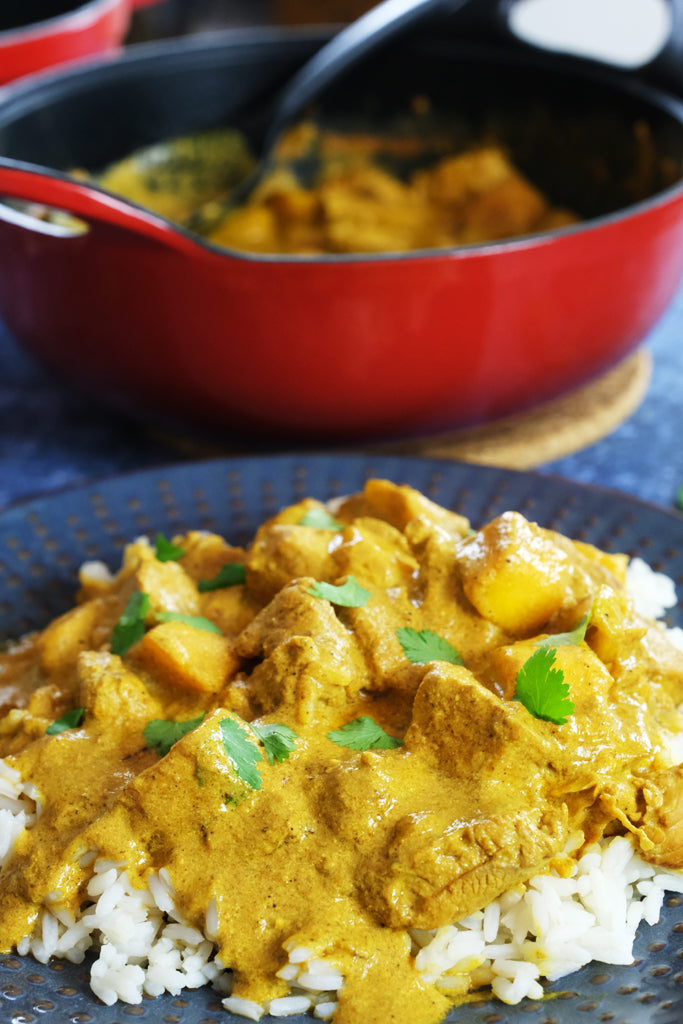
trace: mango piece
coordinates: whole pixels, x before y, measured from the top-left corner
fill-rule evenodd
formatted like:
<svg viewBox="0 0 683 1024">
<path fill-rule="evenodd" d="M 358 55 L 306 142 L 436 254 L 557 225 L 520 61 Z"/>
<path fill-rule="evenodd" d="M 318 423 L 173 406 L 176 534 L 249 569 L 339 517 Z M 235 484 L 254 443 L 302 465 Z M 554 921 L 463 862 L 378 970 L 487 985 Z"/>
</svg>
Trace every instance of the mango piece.
<svg viewBox="0 0 683 1024">
<path fill-rule="evenodd" d="M 215 693 L 221 690 L 240 664 L 228 638 L 216 633 L 212 633 L 183 622 L 172 621 L 157 625 L 145 635 L 140 645 L 140 657 L 145 667 L 158 681 L 175 686 L 187 691 L 201 693 Z"/>
<path fill-rule="evenodd" d="M 92 600 L 76 607 L 54 620 L 42 633 L 39 640 L 39 646 L 41 653 L 41 667 L 48 676 L 65 674 L 74 669 L 79 653 L 91 645 L 92 633 L 101 610 L 98 600 Z"/>
<path fill-rule="evenodd" d="M 438 505 L 413 488 L 407 485 L 397 485 L 385 479 L 371 479 L 366 484 L 363 492 L 376 514 L 403 532 L 408 524 L 418 517 L 422 517 L 425 522 L 441 529 L 455 537 L 465 536 L 469 527 L 469 521 L 464 517 Z"/>
<path fill-rule="evenodd" d="M 586 638 L 589 645 L 600 660 L 609 667 L 645 635 L 647 627 L 641 620 L 637 619 L 628 596 L 607 586 L 601 586 L 594 599 Z"/>
<path fill-rule="evenodd" d="M 137 569 L 137 584 L 139 590 L 149 595 L 151 609 L 147 620 L 150 624 L 155 621 L 155 613 L 166 611 L 176 612 L 187 615 L 197 615 L 199 611 L 199 596 L 195 583 L 187 574 L 182 566 L 175 561 L 161 562 L 151 552 Z"/>
<path fill-rule="evenodd" d="M 545 531 L 516 512 L 507 512 L 492 521 L 461 545 L 457 558 L 457 564 L 466 596 L 482 616 L 492 621 L 512 635 L 521 636 L 534 635 L 560 609 L 566 597 L 570 596 L 571 564 L 567 554 L 554 544 Z"/>
<path fill-rule="evenodd" d="M 561 644 L 554 648 L 555 654 L 554 668 L 558 669 L 563 673 L 564 681 L 570 685 L 571 699 L 578 703 L 585 699 L 592 705 L 598 692 L 601 700 L 605 699 L 613 682 L 604 666 L 585 643 L 576 645 L 570 644 Z M 495 679 L 497 684 L 494 690 L 507 700 L 511 700 L 515 694 L 517 675 L 528 660 L 539 650 L 538 641 L 534 639 L 521 641 L 494 649 L 487 655 L 487 667 L 491 677 Z"/>
<path fill-rule="evenodd" d="M 582 555 L 606 569 L 613 574 L 620 583 L 624 586 L 626 579 L 626 572 L 629 560 L 628 556 L 622 553 L 612 553 L 601 550 L 593 545 L 586 542 L 577 541 L 573 541 L 573 544 Z"/>
<path fill-rule="evenodd" d="M 404 536 L 392 525 L 379 519 L 358 517 L 353 525 L 349 527 L 341 534 L 331 556 L 335 567 L 333 577 L 352 575 L 359 581 L 372 580 L 374 590 L 407 587 L 417 571 L 418 565 Z"/>
</svg>

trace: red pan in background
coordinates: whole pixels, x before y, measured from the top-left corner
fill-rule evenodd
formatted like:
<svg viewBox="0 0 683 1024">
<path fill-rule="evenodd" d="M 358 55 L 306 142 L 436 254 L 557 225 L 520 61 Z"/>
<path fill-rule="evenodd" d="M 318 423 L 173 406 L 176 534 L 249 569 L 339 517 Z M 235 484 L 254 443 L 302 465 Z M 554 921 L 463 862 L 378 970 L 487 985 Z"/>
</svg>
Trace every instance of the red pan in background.
<svg viewBox="0 0 683 1024">
<path fill-rule="evenodd" d="M 132 10 L 140 0 L 70 0 L 3 0 L 0 11 L 0 85 L 17 78 L 77 59 L 112 52 L 122 44 L 129 28 Z"/>
<path fill-rule="evenodd" d="M 102 62 L 9 90 L 0 107 L 0 194 L 68 210 L 86 222 L 82 233 L 47 224 L 9 207 L 0 207 L 0 315 L 25 347 L 69 382 L 138 417 L 225 437 L 319 443 L 411 435 L 495 419 L 567 391 L 612 366 L 642 340 L 670 302 L 683 272 L 683 185 L 662 183 L 649 198 L 632 201 L 631 188 L 643 161 L 633 127 L 647 122 L 666 169 L 683 167 L 683 106 L 669 90 L 587 61 L 540 53 L 490 29 L 482 41 L 473 19 L 445 19 L 393 46 L 324 99 L 323 116 L 355 111 L 374 116 L 422 91 L 477 127 L 487 122 L 494 107 L 500 134 L 520 166 L 553 198 L 584 213 L 585 223 L 546 235 L 450 250 L 380 256 L 262 257 L 221 250 L 152 214 L 72 177 L 67 170 L 80 165 L 94 170 L 146 143 L 221 122 L 250 128 L 257 123 L 259 106 L 328 36 L 328 32 L 251 30 L 140 47 L 116 62 Z M 662 58 L 642 78 L 666 75 L 677 65 Z"/>
</svg>

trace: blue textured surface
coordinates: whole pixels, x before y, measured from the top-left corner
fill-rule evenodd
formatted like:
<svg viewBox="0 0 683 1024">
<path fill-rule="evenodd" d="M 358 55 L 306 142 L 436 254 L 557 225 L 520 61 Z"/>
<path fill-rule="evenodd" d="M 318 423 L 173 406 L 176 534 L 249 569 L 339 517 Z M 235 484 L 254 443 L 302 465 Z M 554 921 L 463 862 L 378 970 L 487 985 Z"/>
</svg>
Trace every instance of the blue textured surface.
<svg viewBox="0 0 683 1024">
<path fill-rule="evenodd" d="M 653 357 L 653 375 L 646 398 L 634 415 L 611 435 L 582 452 L 546 465 L 543 469 L 579 481 L 603 484 L 666 506 L 676 503 L 678 491 L 683 487 L 683 287 L 672 304 L 645 342 Z"/>
</svg>

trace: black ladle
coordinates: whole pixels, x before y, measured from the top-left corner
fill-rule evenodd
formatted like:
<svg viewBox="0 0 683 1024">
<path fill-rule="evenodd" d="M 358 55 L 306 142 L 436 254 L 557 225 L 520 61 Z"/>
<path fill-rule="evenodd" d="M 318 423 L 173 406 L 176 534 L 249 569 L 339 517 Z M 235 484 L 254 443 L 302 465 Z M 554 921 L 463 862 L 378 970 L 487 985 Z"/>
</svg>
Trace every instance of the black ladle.
<svg viewBox="0 0 683 1024">
<path fill-rule="evenodd" d="M 257 168 L 235 191 L 230 198 L 231 205 L 242 203 L 261 180 L 271 165 L 271 155 L 280 136 L 324 90 L 361 60 L 437 10 L 447 8 L 449 13 L 465 5 L 470 0 L 384 0 L 342 29 L 294 74 L 276 98 L 263 135 L 264 140 Z"/>
</svg>

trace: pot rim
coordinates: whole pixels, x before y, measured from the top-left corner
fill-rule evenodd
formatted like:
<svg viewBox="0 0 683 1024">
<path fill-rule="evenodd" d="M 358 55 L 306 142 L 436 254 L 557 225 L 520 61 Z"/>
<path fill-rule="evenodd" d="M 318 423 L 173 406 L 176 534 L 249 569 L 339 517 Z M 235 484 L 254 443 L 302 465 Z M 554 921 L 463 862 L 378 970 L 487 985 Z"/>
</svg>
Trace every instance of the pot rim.
<svg viewBox="0 0 683 1024">
<path fill-rule="evenodd" d="M 63 31 L 79 27 L 79 22 L 83 21 L 83 28 L 87 27 L 101 12 L 103 17 L 109 9 L 114 10 L 120 7 L 128 7 L 132 0 L 87 0 L 60 14 L 52 16 L 11 29 L 0 30 L 0 50 L 9 48 L 19 43 L 27 42 Z"/>
<path fill-rule="evenodd" d="M 161 222 L 168 231 L 181 235 L 200 250 L 222 258 L 248 263 L 314 265 L 385 263 L 480 257 L 542 247 L 582 234 L 590 233 L 650 212 L 683 197 L 683 178 L 647 197 L 602 215 L 546 231 L 490 241 L 395 252 L 298 254 L 258 253 L 218 245 L 138 203 L 63 171 L 29 161 L 19 160 L 0 154 L 0 200 L 2 189 L 2 168 L 17 169 L 87 188 L 92 194 L 115 199 L 146 218 Z M 17 81 L 0 88 L 0 127 L 42 103 L 42 92 L 57 87 L 61 99 L 83 89 L 83 81 L 115 79 L 147 63 L 152 66 L 174 56 L 180 62 L 203 54 L 216 54 L 228 49 L 238 55 L 244 44 L 262 44 L 324 42 L 331 36 L 330 26 L 278 27 L 249 26 L 219 31 L 211 34 L 158 40 L 133 45 L 124 53 L 97 56 L 66 70 L 57 68 L 29 81 Z M 607 87 L 647 104 L 677 121 L 683 136 L 683 100 L 659 87 L 638 79 L 628 72 L 589 59 L 552 53 L 533 47 L 525 47 L 522 52 L 499 48 L 495 56 L 528 65 L 531 59 L 539 72 L 570 73 L 585 83 L 592 79 L 597 86 Z M 479 51 L 492 56 L 493 46 L 455 38 L 452 43 L 464 45 L 471 54 Z M 89 0 L 85 7 L 118 3 L 122 0 Z"/>
</svg>

